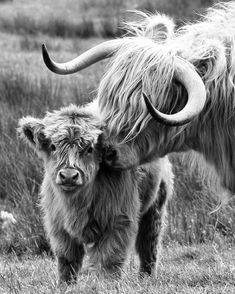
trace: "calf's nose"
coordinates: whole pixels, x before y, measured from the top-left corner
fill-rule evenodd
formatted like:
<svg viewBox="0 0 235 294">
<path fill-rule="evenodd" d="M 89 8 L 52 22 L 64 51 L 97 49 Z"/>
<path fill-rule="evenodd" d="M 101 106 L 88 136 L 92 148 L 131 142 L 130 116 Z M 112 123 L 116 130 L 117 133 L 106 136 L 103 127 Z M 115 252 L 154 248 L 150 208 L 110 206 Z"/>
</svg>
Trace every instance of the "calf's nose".
<svg viewBox="0 0 235 294">
<path fill-rule="evenodd" d="M 73 169 L 63 169 L 61 170 L 60 170 L 58 175 L 59 177 L 59 181 L 60 179 L 61 184 L 68 184 L 73 185 L 71 184 L 76 184 L 79 177 L 79 172 L 77 170 Z"/>
</svg>

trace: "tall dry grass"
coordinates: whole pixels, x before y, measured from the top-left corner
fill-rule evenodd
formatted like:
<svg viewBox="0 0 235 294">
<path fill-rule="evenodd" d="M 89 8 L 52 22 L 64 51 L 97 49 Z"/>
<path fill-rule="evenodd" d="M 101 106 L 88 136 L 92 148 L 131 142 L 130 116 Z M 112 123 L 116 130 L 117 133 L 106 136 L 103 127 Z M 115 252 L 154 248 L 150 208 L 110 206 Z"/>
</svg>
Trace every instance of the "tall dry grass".
<svg viewBox="0 0 235 294">
<path fill-rule="evenodd" d="M 0 12 L 0 30 L 4 32 L 14 34 L 38 36 L 42 34 L 51 36 L 52 37 L 75 38 L 90 38 L 94 36 L 108 38 L 113 38 L 121 35 L 124 31 L 120 29 L 120 25 L 124 11 L 124 2 L 119 0 L 121 6 L 116 5 L 114 6 L 108 1 L 102 4 L 97 1 L 98 5 L 94 5 L 97 14 L 93 17 L 89 15 L 87 5 L 82 5 L 82 11 L 78 11 L 77 16 L 75 12 L 73 17 L 67 17 L 63 15 L 55 15 L 52 10 L 46 18 L 42 15 L 40 18 L 34 14 L 29 14 L 28 11 L 20 8 L 14 13 L 10 17 Z M 102 10 L 103 5 L 105 8 Z"/>
<path fill-rule="evenodd" d="M 213 168 L 209 166 L 202 157 L 190 151 L 188 154 L 174 154 L 170 156 L 175 176 L 175 189 L 173 201 L 170 201 L 168 209 L 169 213 L 168 216 L 167 239 L 176 241 L 182 244 L 192 244 L 217 240 L 219 243 L 223 238 L 233 242 L 235 239 L 235 200 L 228 190 L 223 189 L 220 183 L 220 179 Z M 197 162 L 192 165 L 192 159 Z"/>
<path fill-rule="evenodd" d="M 89 20 L 83 17 L 80 21 L 69 20 L 59 17 L 53 17 L 49 19 L 43 20 L 45 19 L 38 20 L 29 15 L 25 15 L 21 13 L 17 13 L 10 19 L 6 17 L 1 19 L 0 23 L 2 31 L 25 35 L 26 34 L 33 35 L 46 34 L 52 37 L 56 36 L 59 37 L 73 38 L 78 37 L 87 38 L 95 36 L 99 34 L 99 33 L 95 28 L 93 20 Z"/>
</svg>

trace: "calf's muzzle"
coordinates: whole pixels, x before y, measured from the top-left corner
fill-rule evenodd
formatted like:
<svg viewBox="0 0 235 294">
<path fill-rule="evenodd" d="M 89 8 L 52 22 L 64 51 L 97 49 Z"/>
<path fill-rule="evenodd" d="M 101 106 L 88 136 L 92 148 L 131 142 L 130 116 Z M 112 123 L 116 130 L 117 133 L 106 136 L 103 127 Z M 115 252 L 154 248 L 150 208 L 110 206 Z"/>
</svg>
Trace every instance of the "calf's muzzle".
<svg viewBox="0 0 235 294">
<path fill-rule="evenodd" d="M 78 186 L 81 186 L 83 183 L 83 179 L 82 174 L 79 170 L 71 168 L 64 168 L 59 171 L 56 178 L 56 184 L 61 185 L 62 189 L 67 190 L 71 190 Z"/>
</svg>

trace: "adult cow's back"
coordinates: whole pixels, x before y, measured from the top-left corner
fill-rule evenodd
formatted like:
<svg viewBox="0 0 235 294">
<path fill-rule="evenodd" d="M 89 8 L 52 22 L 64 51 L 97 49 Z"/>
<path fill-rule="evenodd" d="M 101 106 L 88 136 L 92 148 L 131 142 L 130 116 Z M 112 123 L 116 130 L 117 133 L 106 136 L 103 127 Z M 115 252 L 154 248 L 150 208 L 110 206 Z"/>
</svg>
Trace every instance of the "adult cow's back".
<svg viewBox="0 0 235 294">
<path fill-rule="evenodd" d="M 158 25 L 153 26 L 149 25 L 154 18 L 145 17 L 144 21 L 137 25 L 130 25 L 129 30 L 134 32 L 133 37 L 106 42 L 92 49 L 69 63 L 70 67 L 65 64 L 54 63 L 44 50 L 45 60 L 49 68 L 58 73 L 69 73 L 74 72 L 99 60 L 114 55 L 106 73 L 99 86 L 98 97 L 100 107 L 111 136 L 119 141 L 128 143 L 122 146 L 110 164 L 114 167 L 121 168 L 126 160 L 123 156 L 127 152 L 146 155 L 141 162 L 147 162 L 171 152 L 193 149 L 202 153 L 209 162 L 213 163 L 221 176 L 224 186 L 235 192 L 235 101 L 235 1 L 224 4 L 219 4 L 214 8 L 209 10 L 203 19 L 199 22 L 185 26 L 172 33 L 172 24 L 158 15 Z M 157 30 L 149 34 L 149 27 Z M 148 110 L 156 120 L 155 122 L 149 114 Z M 130 162 L 131 166 L 140 162 Z"/>
</svg>

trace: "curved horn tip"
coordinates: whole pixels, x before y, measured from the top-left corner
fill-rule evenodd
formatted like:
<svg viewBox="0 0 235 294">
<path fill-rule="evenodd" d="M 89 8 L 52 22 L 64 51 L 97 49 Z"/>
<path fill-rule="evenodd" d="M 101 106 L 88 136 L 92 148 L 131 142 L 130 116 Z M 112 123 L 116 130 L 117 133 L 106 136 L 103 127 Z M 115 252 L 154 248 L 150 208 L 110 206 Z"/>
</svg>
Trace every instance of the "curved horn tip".
<svg viewBox="0 0 235 294">
<path fill-rule="evenodd" d="M 183 121 L 169 121 L 167 118 L 168 115 L 163 113 L 162 113 L 156 109 L 150 100 L 144 92 L 143 91 L 142 97 L 143 97 L 147 108 L 151 116 L 157 121 L 165 125 L 172 126 L 181 126 L 186 124 L 190 122 L 192 120 L 190 119 L 186 119 Z"/>
<path fill-rule="evenodd" d="M 149 112 L 155 119 L 159 119 L 158 115 L 157 117 L 156 115 L 156 111 L 153 105 L 150 100 L 144 92 L 143 91 L 142 96 L 144 99 L 146 105 Z"/>
<path fill-rule="evenodd" d="M 142 95 L 144 99 L 147 106 L 147 107 L 151 104 L 149 99 L 145 93 L 143 91 Z"/>
<path fill-rule="evenodd" d="M 60 74 L 59 73 L 54 61 L 50 58 L 47 48 L 45 44 L 42 44 L 42 53 L 44 62 L 48 69 L 55 73 L 56 73 Z"/>
<path fill-rule="evenodd" d="M 42 52 L 43 58 L 45 63 L 48 64 L 49 61 L 50 63 L 50 58 L 48 52 L 48 51 L 45 44 L 42 44 Z"/>
</svg>

